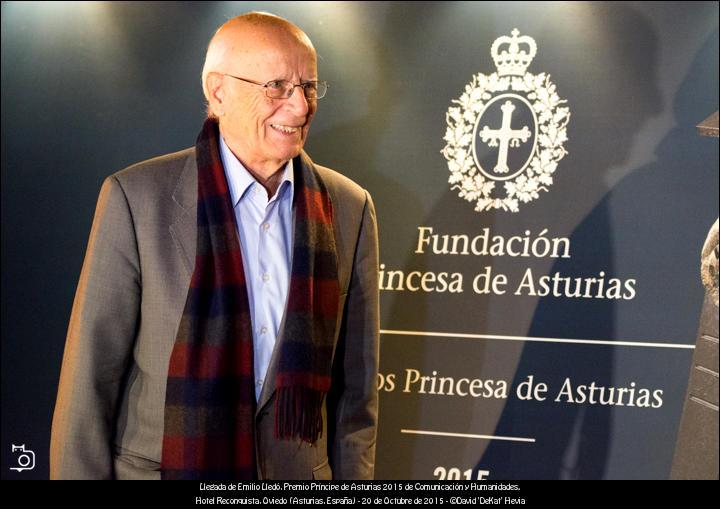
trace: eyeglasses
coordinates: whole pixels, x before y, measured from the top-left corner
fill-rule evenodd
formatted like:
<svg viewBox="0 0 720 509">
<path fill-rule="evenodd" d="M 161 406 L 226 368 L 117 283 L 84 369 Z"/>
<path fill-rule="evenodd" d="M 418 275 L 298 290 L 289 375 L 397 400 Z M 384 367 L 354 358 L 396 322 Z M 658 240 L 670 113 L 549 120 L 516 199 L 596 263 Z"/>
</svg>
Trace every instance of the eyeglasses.
<svg viewBox="0 0 720 509">
<path fill-rule="evenodd" d="M 323 98 L 326 94 L 328 86 L 327 81 L 309 81 L 299 84 L 295 84 L 287 80 L 273 80 L 263 84 L 255 81 L 225 73 L 223 75 L 265 88 L 266 96 L 273 99 L 287 99 L 291 97 L 294 91 L 295 87 L 301 87 L 306 99 L 311 100 Z"/>
</svg>

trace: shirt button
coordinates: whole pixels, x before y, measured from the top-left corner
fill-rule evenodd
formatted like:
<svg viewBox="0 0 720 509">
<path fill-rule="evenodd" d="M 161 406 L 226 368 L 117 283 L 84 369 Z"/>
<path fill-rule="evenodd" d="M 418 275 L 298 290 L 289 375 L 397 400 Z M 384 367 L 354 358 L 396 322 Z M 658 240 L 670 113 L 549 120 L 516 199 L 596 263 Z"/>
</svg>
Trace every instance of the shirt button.
<svg viewBox="0 0 720 509">
<path fill-rule="evenodd" d="M 270 278 L 269 274 L 265 273 L 262 276 L 262 280 L 265 282 L 267 282 Z"/>
<path fill-rule="evenodd" d="M 268 330 L 267 327 L 263 326 L 260 330 L 261 334 L 265 334 L 267 331 Z"/>
<path fill-rule="evenodd" d="M 262 386 L 263 385 L 263 381 L 262 379 L 258 379 L 256 382 L 256 383 L 258 386 Z"/>
<path fill-rule="evenodd" d="M 262 225 L 262 229 L 266 231 L 269 229 L 270 225 L 268 223 L 265 223 Z"/>
</svg>

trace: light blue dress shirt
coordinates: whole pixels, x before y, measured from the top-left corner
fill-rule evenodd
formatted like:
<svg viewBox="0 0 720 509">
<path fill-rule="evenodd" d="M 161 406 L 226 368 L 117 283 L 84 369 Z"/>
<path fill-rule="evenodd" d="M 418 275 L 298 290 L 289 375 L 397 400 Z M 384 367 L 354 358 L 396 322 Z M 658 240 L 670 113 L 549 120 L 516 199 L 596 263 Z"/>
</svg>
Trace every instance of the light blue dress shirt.
<svg viewBox="0 0 720 509">
<path fill-rule="evenodd" d="M 255 397 L 259 398 L 270 361 L 287 301 L 291 271 L 292 243 L 292 205 L 294 190 L 293 165 L 291 159 L 285 166 L 283 178 L 274 196 L 269 198 L 266 190 L 247 170 L 230 150 L 221 135 L 220 142 L 221 154 L 237 224 L 248 293 L 254 346 Z"/>
</svg>

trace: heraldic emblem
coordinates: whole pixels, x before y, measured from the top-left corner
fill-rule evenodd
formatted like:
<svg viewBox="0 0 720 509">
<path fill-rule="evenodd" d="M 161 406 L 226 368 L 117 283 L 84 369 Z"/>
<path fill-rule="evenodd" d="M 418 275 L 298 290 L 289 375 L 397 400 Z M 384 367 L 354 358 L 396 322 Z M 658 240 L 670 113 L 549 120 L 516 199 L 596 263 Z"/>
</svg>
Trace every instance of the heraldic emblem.
<svg viewBox="0 0 720 509">
<path fill-rule="evenodd" d="M 520 203 L 527 203 L 537 198 L 553 184 L 553 177 L 559 162 L 567 153 L 563 146 L 567 139 L 567 125 L 571 114 L 565 101 L 559 97 L 549 75 L 545 73 L 534 75 L 526 71 L 537 52 L 537 46 L 533 38 L 519 35 L 519 30 L 513 29 L 512 37 L 502 36 L 494 41 L 490 52 L 498 71 L 488 75 L 477 73 L 458 99 L 454 99 L 446 115 L 447 128 L 444 138 L 446 145 L 441 152 L 448 162 L 451 188 L 459 191 L 459 197 L 475 204 L 475 210 L 480 212 L 495 209 L 518 212 Z"/>
</svg>

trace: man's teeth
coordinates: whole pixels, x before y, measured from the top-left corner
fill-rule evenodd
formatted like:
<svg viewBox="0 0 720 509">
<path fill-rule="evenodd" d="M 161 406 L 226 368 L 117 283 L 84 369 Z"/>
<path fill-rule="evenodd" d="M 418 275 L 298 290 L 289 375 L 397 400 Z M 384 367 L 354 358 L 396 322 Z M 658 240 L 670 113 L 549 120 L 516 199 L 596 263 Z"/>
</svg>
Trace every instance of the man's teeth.
<svg viewBox="0 0 720 509">
<path fill-rule="evenodd" d="M 275 124 L 271 124 L 271 126 L 275 129 L 285 133 L 290 134 L 295 132 L 299 129 L 296 127 L 292 127 L 281 125 Z"/>
</svg>

